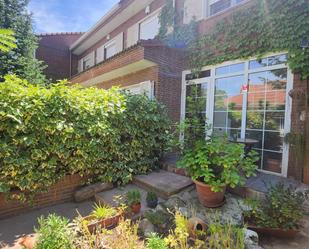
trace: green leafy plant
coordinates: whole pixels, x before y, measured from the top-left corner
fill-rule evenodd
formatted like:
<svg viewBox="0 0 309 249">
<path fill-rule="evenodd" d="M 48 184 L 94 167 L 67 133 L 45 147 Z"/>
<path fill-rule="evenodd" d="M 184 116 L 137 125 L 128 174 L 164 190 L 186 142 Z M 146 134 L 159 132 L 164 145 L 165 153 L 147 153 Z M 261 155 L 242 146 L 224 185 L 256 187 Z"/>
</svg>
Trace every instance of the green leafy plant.
<svg viewBox="0 0 309 249">
<path fill-rule="evenodd" d="M 119 213 L 118 210 L 112 207 L 95 204 L 94 209 L 91 214 L 94 217 L 99 220 L 113 217 Z"/>
<path fill-rule="evenodd" d="M 154 233 L 150 235 L 148 239 L 147 237 L 147 241 L 146 248 L 149 249 L 167 249 L 167 246 L 164 240 L 164 239 L 161 238 L 158 234 Z"/>
<path fill-rule="evenodd" d="M 218 22 L 213 28 L 208 28 L 206 33 L 190 44 L 190 66 L 194 71 L 198 72 L 203 66 L 219 64 L 226 61 L 259 56 L 261 59 L 263 55 L 272 52 L 287 51 L 289 55 L 288 62 L 289 67 L 293 72 L 300 73 L 304 79 L 309 79 L 309 49 L 303 50 L 300 46 L 301 39 L 309 34 L 309 26 L 307 23 L 309 8 L 307 0 L 291 0 L 287 1 L 277 0 L 269 0 L 263 1 L 257 0 L 253 0 L 249 5 L 234 11 L 228 18 L 224 18 Z"/>
<path fill-rule="evenodd" d="M 231 224 L 231 223 L 222 224 L 218 221 L 214 221 L 216 222 L 211 223 L 208 228 L 206 240 L 207 247 L 205 248 L 218 249 L 227 249 L 225 248 L 234 249 L 245 249 L 244 238 L 245 238 L 244 229 Z"/>
<path fill-rule="evenodd" d="M 305 214 L 305 203 L 309 196 L 309 192 L 296 191 L 295 187 L 290 186 L 286 186 L 282 183 L 278 183 L 278 184 L 269 188 L 266 194 L 266 198 L 262 200 L 250 199 L 246 200 L 246 202 L 251 209 L 248 211 L 244 211 L 244 215 L 247 220 L 252 223 L 256 225 L 261 227 L 272 228 L 291 229 L 295 229 L 299 228 L 299 222 Z"/>
<path fill-rule="evenodd" d="M 125 184 L 131 181 L 133 175 L 146 173 L 157 167 L 159 159 L 168 148 L 170 137 L 170 123 L 165 108 L 156 101 L 150 100 L 145 96 L 139 96 L 127 94 L 115 89 L 106 90 L 94 88 L 83 89 L 77 86 L 67 86 L 65 82 L 46 87 L 31 84 L 14 76 L 6 76 L 5 82 L 0 84 L 0 185 L 1 191 L 19 190 L 20 194 L 14 197 L 21 199 L 28 199 L 37 193 L 42 192 L 66 175 L 77 174 L 88 177 L 91 182 L 97 181 L 112 182 L 119 184 Z"/>
<path fill-rule="evenodd" d="M 129 206 L 136 205 L 136 204 L 140 204 L 141 202 L 141 195 L 140 191 L 136 189 L 131 189 L 133 190 L 129 190 L 126 194 L 127 201 Z"/>
<path fill-rule="evenodd" d="M 6 29 L 0 29 L 0 51 L 5 52 L 9 52 L 11 49 L 16 48 L 16 41 L 14 36 L 14 32 L 12 30 Z"/>
<path fill-rule="evenodd" d="M 60 217 L 54 214 L 50 214 L 47 218 L 42 217 L 38 219 L 39 227 L 36 231 L 38 235 L 38 240 L 35 248 L 38 249 L 74 249 L 73 242 L 74 239 L 73 232 L 69 225 L 69 221 L 65 218 Z"/>
<path fill-rule="evenodd" d="M 147 193 L 146 200 L 149 201 L 158 201 L 158 197 L 157 196 L 154 192 L 151 191 Z"/>
<path fill-rule="evenodd" d="M 244 145 L 229 142 L 226 138 L 222 138 L 212 137 L 205 141 L 198 141 L 193 149 L 185 154 L 182 159 L 178 162 L 177 166 L 186 170 L 193 179 L 203 182 L 211 186 L 212 191 L 216 192 L 220 192 L 224 186 L 228 185 L 233 188 L 244 183 L 246 178 L 255 175 L 256 163 L 258 159 L 256 151 L 251 151 L 245 158 L 244 153 Z"/>
</svg>

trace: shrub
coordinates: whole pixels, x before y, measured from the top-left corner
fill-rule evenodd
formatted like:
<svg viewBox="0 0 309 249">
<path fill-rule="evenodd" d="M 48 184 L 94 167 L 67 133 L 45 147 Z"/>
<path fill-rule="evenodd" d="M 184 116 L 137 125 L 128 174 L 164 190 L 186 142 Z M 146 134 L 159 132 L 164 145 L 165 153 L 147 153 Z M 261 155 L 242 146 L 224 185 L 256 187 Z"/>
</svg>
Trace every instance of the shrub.
<svg viewBox="0 0 309 249">
<path fill-rule="evenodd" d="M 94 209 L 91 214 L 94 218 L 99 220 L 109 218 L 116 216 L 119 212 L 118 210 L 112 207 L 95 204 Z"/>
<path fill-rule="evenodd" d="M 246 157 L 244 157 L 244 145 L 240 144 L 231 143 L 224 138 L 211 137 L 206 141 L 200 141 L 196 142 L 195 146 L 192 150 L 188 151 L 178 163 L 177 166 L 186 170 L 193 179 L 203 182 L 211 186 L 211 190 L 215 192 L 222 191 L 222 187 L 227 185 L 233 188 L 237 186 L 245 183 L 245 179 L 255 174 L 256 166 L 258 159 L 256 151 L 250 151 Z"/>
<path fill-rule="evenodd" d="M 36 86 L 13 76 L 7 76 L 5 82 L 0 84 L 0 191 L 8 191 L 15 188 L 26 193 L 40 192 L 53 184 L 65 175 L 77 173 L 81 175 L 87 175 L 90 179 L 110 182 L 125 183 L 129 182 L 134 174 L 146 173 L 155 166 L 167 146 L 169 139 L 169 121 L 164 107 L 157 102 L 149 100 L 146 96 L 134 96 L 115 89 L 106 90 L 94 88 L 82 89 L 76 86 L 69 87 L 62 83 L 53 85 L 48 88 L 41 86 Z"/>
<path fill-rule="evenodd" d="M 147 247 L 145 248 L 150 249 L 167 249 L 167 246 L 164 240 L 165 239 L 163 239 L 158 235 L 154 233 L 147 239 L 147 245 L 146 245 Z"/>
<path fill-rule="evenodd" d="M 129 206 L 139 204 L 141 203 L 141 195 L 140 191 L 136 189 L 131 189 L 133 190 L 129 190 L 126 194 L 127 201 Z"/>
<path fill-rule="evenodd" d="M 278 185 L 271 186 L 266 194 L 266 198 L 264 200 L 260 200 L 250 199 L 245 202 L 251 207 L 251 211 L 245 211 L 244 214 L 246 219 L 258 226 L 263 227 L 272 228 L 291 229 L 295 229 L 299 228 L 299 222 L 305 214 L 305 204 L 309 196 L 309 192 L 304 192 L 296 191 L 295 187 L 289 186 L 285 186 L 281 183 L 276 184 Z"/>
<path fill-rule="evenodd" d="M 42 217 L 38 219 L 39 224 L 39 228 L 35 230 L 38 235 L 38 240 L 35 248 L 38 249 L 74 249 L 73 242 L 73 233 L 69 226 L 69 221 L 65 218 L 60 217 L 54 214 L 50 214 L 47 218 Z"/>
</svg>

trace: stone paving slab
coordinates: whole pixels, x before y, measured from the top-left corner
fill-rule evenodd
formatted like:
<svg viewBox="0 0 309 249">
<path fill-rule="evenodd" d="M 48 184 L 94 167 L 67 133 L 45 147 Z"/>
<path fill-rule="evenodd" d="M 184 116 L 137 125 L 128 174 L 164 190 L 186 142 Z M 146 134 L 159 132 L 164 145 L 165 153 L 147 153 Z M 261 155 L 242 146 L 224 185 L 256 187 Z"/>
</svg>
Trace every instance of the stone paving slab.
<svg viewBox="0 0 309 249">
<path fill-rule="evenodd" d="M 139 175 L 133 177 L 133 183 L 136 185 L 149 191 L 153 191 L 159 196 L 164 199 L 168 199 L 171 196 L 178 193 L 182 190 L 192 185 L 193 184 L 192 180 L 188 177 L 182 176 L 177 174 L 162 170 L 151 173 L 147 175 Z"/>
</svg>

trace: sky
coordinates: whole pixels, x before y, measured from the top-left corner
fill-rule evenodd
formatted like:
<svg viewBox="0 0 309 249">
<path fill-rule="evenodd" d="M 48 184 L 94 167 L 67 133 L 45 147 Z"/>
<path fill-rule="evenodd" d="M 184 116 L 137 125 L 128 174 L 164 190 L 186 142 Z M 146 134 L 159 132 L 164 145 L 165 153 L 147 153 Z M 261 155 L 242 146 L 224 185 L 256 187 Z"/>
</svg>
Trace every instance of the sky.
<svg viewBox="0 0 309 249">
<path fill-rule="evenodd" d="M 72 32 L 87 31 L 91 27 L 107 12 L 117 3 L 120 1 L 118 0 L 31 0 L 28 9 L 33 15 L 34 25 L 34 29 L 36 33 L 65 32 Z"/>
</svg>

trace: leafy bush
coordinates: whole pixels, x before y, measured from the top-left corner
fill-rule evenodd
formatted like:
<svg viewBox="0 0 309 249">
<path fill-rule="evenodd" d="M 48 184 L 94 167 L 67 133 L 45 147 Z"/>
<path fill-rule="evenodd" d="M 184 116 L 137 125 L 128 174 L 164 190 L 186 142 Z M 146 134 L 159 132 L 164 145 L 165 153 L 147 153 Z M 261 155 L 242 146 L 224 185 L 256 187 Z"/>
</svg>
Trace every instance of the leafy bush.
<svg viewBox="0 0 309 249">
<path fill-rule="evenodd" d="M 309 196 L 309 192 L 304 192 L 296 191 L 295 187 L 289 186 L 285 186 L 281 183 L 270 187 L 268 191 L 264 200 L 260 200 L 250 199 L 245 202 L 251 207 L 251 211 L 245 211 L 244 214 L 246 219 L 258 226 L 270 228 L 293 229 L 298 228 L 299 222 L 305 214 L 305 203 Z"/>
<path fill-rule="evenodd" d="M 167 246 L 164 240 L 165 239 L 163 239 L 157 234 L 153 233 L 147 240 L 147 249 L 167 249 Z"/>
<path fill-rule="evenodd" d="M 136 189 L 131 189 L 133 190 L 129 190 L 126 194 L 127 201 L 129 206 L 139 204 L 141 203 L 141 195 L 140 191 Z"/>
<path fill-rule="evenodd" d="M 69 87 L 62 83 L 48 87 L 36 86 L 13 76 L 7 76 L 5 82 L 0 85 L 0 191 L 9 191 L 15 188 L 29 194 L 42 191 L 53 184 L 65 175 L 77 173 L 81 175 L 86 175 L 93 180 L 99 180 L 109 182 L 125 183 L 129 182 L 134 174 L 146 173 L 155 166 L 167 146 L 169 139 L 169 121 L 164 107 L 155 101 L 151 101 L 147 97 L 130 95 L 115 89 L 106 90 L 94 88 L 82 89 L 76 86 Z"/>
<path fill-rule="evenodd" d="M 258 161 L 257 153 L 254 151 L 249 152 L 247 156 L 244 159 L 244 145 L 232 143 L 223 138 L 212 137 L 205 141 L 198 141 L 193 149 L 187 152 L 177 166 L 186 170 L 194 180 L 198 180 L 211 186 L 213 191 L 217 192 L 221 191 L 224 186 L 228 185 L 233 188 L 245 182 L 245 178 L 254 175 L 256 167 L 255 161 Z"/>
<path fill-rule="evenodd" d="M 73 235 L 72 231 L 69 226 L 69 221 L 65 218 L 60 217 L 54 214 L 50 214 L 47 218 L 42 217 L 38 219 L 39 224 L 39 228 L 35 230 L 38 235 L 38 239 L 35 249 L 74 249 L 73 242 Z"/>
</svg>

